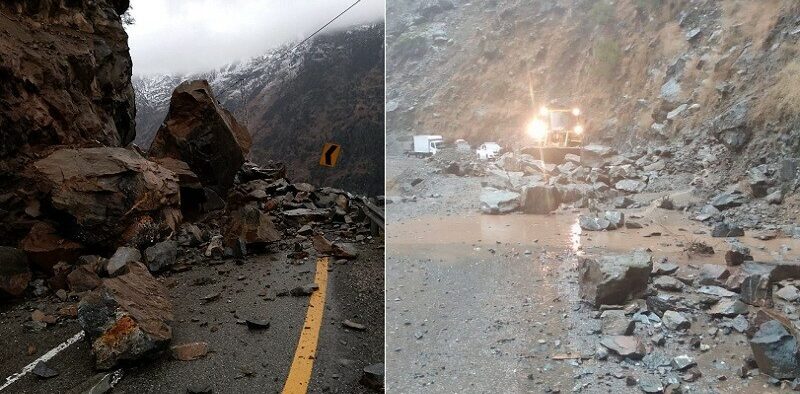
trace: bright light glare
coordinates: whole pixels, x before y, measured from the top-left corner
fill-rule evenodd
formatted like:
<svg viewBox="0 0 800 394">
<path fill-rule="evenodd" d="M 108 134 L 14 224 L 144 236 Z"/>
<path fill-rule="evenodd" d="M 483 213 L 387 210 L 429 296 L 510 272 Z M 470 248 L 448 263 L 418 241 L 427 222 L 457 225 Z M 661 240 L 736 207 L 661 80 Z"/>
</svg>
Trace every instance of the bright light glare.
<svg viewBox="0 0 800 394">
<path fill-rule="evenodd" d="M 542 106 L 540 109 L 540 115 L 545 116 L 548 114 L 549 110 L 546 106 Z"/>
<path fill-rule="evenodd" d="M 534 119 L 529 123 L 527 128 L 527 132 L 530 136 L 536 140 L 544 140 L 547 134 L 547 126 L 544 121 L 538 119 Z"/>
<path fill-rule="evenodd" d="M 577 134 L 582 134 L 584 130 L 583 126 L 579 125 L 578 125 L 574 127 L 574 132 Z"/>
<path fill-rule="evenodd" d="M 582 111 L 578 108 L 573 108 L 572 110 L 572 114 L 575 116 L 580 116 L 581 112 Z"/>
</svg>

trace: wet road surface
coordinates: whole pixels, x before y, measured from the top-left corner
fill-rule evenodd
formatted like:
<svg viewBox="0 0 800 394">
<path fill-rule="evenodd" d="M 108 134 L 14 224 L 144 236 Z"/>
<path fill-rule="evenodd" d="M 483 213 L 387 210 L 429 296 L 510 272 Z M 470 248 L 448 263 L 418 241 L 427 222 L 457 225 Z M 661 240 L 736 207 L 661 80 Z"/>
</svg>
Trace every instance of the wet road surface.
<svg viewBox="0 0 800 394">
<path fill-rule="evenodd" d="M 579 300 L 576 270 L 577 256 L 584 254 L 624 253 L 636 248 L 650 248 L 656 261 L 665 256 L 681 265 L 722 264 L 725 240 L 708 236 L 708 228 L 699 223 L 690 221 L 681 213 L 652 208 L 625 211 L 627 215 L 646 225 L 643 229 L 586 233 L 577 224 L 578 211 L 547 215 L 523 215 L 489 216 L 472 213 L 457 215 L 424 215 L 395 220 L 387 225 L 387 388 L 399 393 L 497 392 L 545 392 L 549 390 L 596 392 L 638 392 L 639 388 L 626 386 L 625 379 L 629 374 L 638 380 L 643 374 L 620 363 L 601 363 L 592 358 L 597 338 L 596 311 Z M 742 381 L 734 372 L 750 349 L 743 335 L 734 333 L 723 338 L 712 338 L 714 351 L 700 354 L 689 350 L 686 340 L 677 339 L 663 351 L 673 356 L 690 351 L 703 372 L 710 375 L 709 382 L 697 382 L 694 387 L 714 392 L 778 392 L 761 377 Z M 739 240 L 750 247 L 756 260 L 796 256 L 800 241 L 788 239 L 764 241 L 746 237 Z M 701 241 L 713 245 L 719 252 L 711 256 L 689 256 L 683 251 L 689 243 Z M 716 325 L 706 320 L 693 323 L 699 332 Z M 411 202 L 405 212 L 413 212 Z"/>
<path fill-rule="evenodd" d="M 216 393 L 277 393 L 284 389 L 301 332 L 309 328 L 306 324 L 309 297 L 278 296 L 294 287 L 314 282 L 317 258 L 311 257 L 297 264 L 277 253 L 247 258 L 241 265 L 230 259 L 217 264 L 196 265 L 188 271 L 158 276 L 169 290 L 175 313 L 172 345 L 205 340 L 211 350 L 206 357 L 193 361 L 178 361 L 166 356 L 122 368 L 122 376 L 113 393 L 184 393 L 189 388 L 210 387 Z M 328 266 L 326 300 L 308 392 L 369 392 L 359 381 L 365 366 L 383 361 L 383 251 L 378 241 L 360 247 L 359 259 L 344 263 L 331 260 Z M 4 338 L 0 353 L 0 380 L 18 372 L 26 365 L 79 331 L 80 327 L 74 319 L 64 319 L 36 333 L 22 327 L 36 307 L 47 312 L 75 302 L 53 303 L 52 297 L 0 306 L 0 338 Z M 62 393 L 81 386 L 95 375 L 88 343 L 80 341 L 58 354 L 46 364 L 60 373 L 57 377 L 43 380 L 28 374 L 2 392 L 17 393 Z M 264 320 L 271 324 L 267 330 L 249 330 L 241 321 L 248 318 Z M 367 330 L 357 331 L 344 328 L 341 323 L 346 319 L 364 324 Z M 219 293 L 218 299 L 207 303 L 202 297 Z"/>
</svg>

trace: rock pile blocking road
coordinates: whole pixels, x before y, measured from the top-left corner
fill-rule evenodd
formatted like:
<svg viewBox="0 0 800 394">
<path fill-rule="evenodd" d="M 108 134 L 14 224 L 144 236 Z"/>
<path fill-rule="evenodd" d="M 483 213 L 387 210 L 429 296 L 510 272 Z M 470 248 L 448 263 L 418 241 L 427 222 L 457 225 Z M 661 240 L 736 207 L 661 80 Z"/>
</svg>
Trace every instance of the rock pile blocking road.
<svg viewBox="0 0 800 394">
<path fill-rule="evenodd" d="M 374 206 L 381 204 L 334 188 L 320 188 L 304 183 L 292 183 L 285 177 L 285 166 L 276 163 L 264 168 L 243 160 L 249 146 L 247 131 L 226 111 L 219 107 L 205 82 L 197 81 L 181 85 L 176 91 L 170 113 L 149 158 L 133 147 L 57 148 L 34 163 L 26 175 L 38 188 L 27 196 L 27 208 L 16 216 L 25 217 L 31 228 L 18 247 L 0 247 L 0 293 L 5 297 L 39 296 L 53 292 L 62 300 L 79 300 L 75 312 L 57 317 L 40 315 L 30 323 L 41 328 L 60 319 L 77 318 L 86 333 L 98 369 L 105 370 L 161 354 L 168 348 L 172 337 L 173 306 L 158 273 L 191 269 L 193 265 L 289 248 L 289 258 L 304 259 L 312 255 L 351 259 L 359 255 L 353 243 L 371 235 L 374 229 L 363 207 L 367 201 Z M 336 240 L 326 239 L 321 227 L 337 226 Z"/>
</svg>

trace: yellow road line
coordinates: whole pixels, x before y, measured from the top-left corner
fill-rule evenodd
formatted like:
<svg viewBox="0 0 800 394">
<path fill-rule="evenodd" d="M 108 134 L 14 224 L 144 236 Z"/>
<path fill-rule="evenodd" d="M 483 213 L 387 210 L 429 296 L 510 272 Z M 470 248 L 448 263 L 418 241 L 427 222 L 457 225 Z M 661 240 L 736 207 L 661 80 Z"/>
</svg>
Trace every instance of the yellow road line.
<svg viewBox="0 0 800 394">
<path fill-rule="evenodd" d="M 328 271 L 328 257 L 317 259 L 315 278 L 315 283 L 320 287 L 310 297 L 306 318 L 302 329 L 293 361 L 282 394 L 303 394 L 307 393 L 309 383 L 315 358 L 320 329 L 324 310 Z"/>
</svg>

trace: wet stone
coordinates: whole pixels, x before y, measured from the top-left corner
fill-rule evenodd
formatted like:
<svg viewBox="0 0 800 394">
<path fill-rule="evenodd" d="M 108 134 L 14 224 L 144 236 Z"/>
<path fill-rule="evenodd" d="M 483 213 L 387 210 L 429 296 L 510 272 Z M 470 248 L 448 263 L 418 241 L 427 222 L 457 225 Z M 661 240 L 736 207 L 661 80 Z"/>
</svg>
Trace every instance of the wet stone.
<svg viewBox="0 0 800 394">
<path fill-rule="evenodd" d="M 376 390 L 382 390 L 384 386 L 384 377 L 385 365 L 382 363 L 376 363 L 368 366 L 363 369 L 363 374 L 360 383 L 365 386 L 371 389 Z"/>
<path fill-rule="evenodd" d="M 24 293 L 32 277 L 32 273 L 29 267 L 29 263 L 27 257 L 24 252 L 18 249 L 10 247 L 0 246 L 0 294 L 4 294 L 14 296 L 18 296 Z"/>
<path fill-rule="evenodd" d="M 344 327 L 350 329 L 358 331 L 362 331 L 366 330 L 366 326 L 362 324 L 354 322 L 350 320 L 345 320 L 342 324 Z"/>
<path fill-rule="evenodd" d="M 119 275 L 123 274 L 127 271 L 125 269 L 127 264 L 131 262 L 140 262 L 142 258 L 141 253 L 137 249 L 129 247 L 119 247 L 109 260 L 106 266 L 106 270 L 109 276 L 113 277 Z"/>
<path fill-rule="evenodd" d="M 776 296 L 784 300 L 791 302 L 797 301 L 800 297 L 800 290 L 793 285 L 788 285 L 783 287 L 779 290 L 775 292 Z"/>
<path fill-rule="evenodd" d="M 622 336 L 618 335 L 616 336 L 607 336 L 601 339 L 600 344 L 616 354 L 624 358 L 628 358 L 636 360 L 640 359 L 644 356 L 646 351 L 644 345 L 638 337 L 634 336 Z"/>
<path fill-rule="evenodd" d="M 582 298 L 597 306 L 604 305 L 620 305 L 631 299 L 640 297 L 645 293 L 652 268 L 652 256 L 645 251 L 639 250 L 630 254 L 618 256 L 605 256 L 597 258 L 582 258 L 579 265 L 580 291 Z"/>
<path fill-rule="evenodd" d="M 146 249 L 144 255 L 148 269 L 152 272 L 157 272 L 174 265 L 177 259 L 177 242 L 171 240 L 167 240 L 156 244 Z"/>
<path fill-rule="evenodd" d="M 87 265 L 83 265 L 76 268 L 67 275 L 67 281 L 70 290 L 78 293 L 93 290 L 102 284 L 99 276 Z"/>
<path fill-rule="evenodd" d="M 44 379 L 48 379 L 59 375 L 59 372 L 53 369 L 48 366 L 42 361 L 37 363 L 32 371 L 33 374 L 38 377 Z"/>
<path fill-rule="evenodd" d="M 673 359 L 671 364 L 673 368 L 679 371 L 683 371 L 697 365 L 693 358 L 687 355 L 681 355 L 674 358 Z"/>
<path fill-rule="evenodd" d="M 685 284 L 671 276 L 658 276 L 653 282 L 654 287 L 660 290 L 675 292 L 681 291 L 685 288 Z"/>
<path fill-rule="evenodd" d="M 747 307 L 744 303 L 739 300 L 726 299 L 722 299 L 716 304 L 708 311 L 710 315 L 717 316 L 734 317 L 738 315 L 747 313 L 748 311 Z"/>
<path fill-rule="evenodd" d="M 665 327 L 670 330 L 684 330 L 690 328 L 691 323 L 684 315 L 679 312 L 673 311 L 665 311 L 662 317 L 662 322 Z"/>
<path fill-rule="evenodd" d="M 659 378 L 650 375 L 646 375 L 639 379 L 639 388 L 645 393 L 652 394 L 656 394 L 663 393 L 664 389 L 663 384 Z"/>
<path fill-rule="evenodd" d="M 601 332 L 606 335 L 631 335 L 635 327 L 635 322 L 628 318 L 623 310 L 607 310 L 602 312 L 600 317 L 601 321 Z"/>
<path fill-rule="evenodd" d="M 711 235 L 718 238 L 723 237 L 740 237 L 745 235 L 744 230 L 740 227 L 736 225 L 724 222 L 722 222 L 715 225 L 712 229 Z"/>
<path fill-rule="evenodd" d="M 320 287 L 316 283 L 312 283 L 301 286 L 296 287 L 290 290 L 290 295 L 298 297 L 303 296 L 309 296 Z"/>
<path fill-rule="evenodd" d="M 796 377 L 800 374 L 800 361 L 798 358 L 798 346 L 797 339 L 793 336 L 776 320 L 771 320 L 762 324 L 750 340 L 750 345 L 756 362 L 760 371 L 770 376 L 781 379 L 792 379 Z"/>
<path fill-rule="evenodd" d="M 205 342 L 193 342 L 173 346 L 170 348 L 173 358 L 182 361 L 192 361 L 204 357 L 208 352 L 208 344 Z"/>
</svg>

